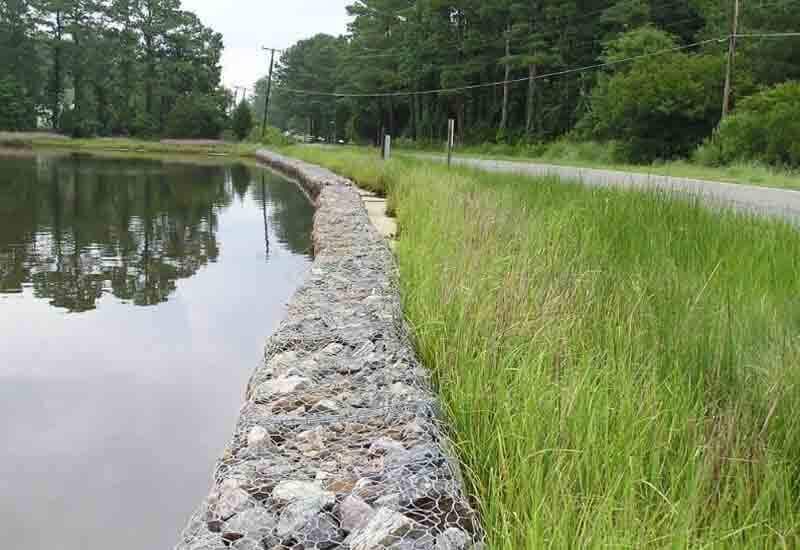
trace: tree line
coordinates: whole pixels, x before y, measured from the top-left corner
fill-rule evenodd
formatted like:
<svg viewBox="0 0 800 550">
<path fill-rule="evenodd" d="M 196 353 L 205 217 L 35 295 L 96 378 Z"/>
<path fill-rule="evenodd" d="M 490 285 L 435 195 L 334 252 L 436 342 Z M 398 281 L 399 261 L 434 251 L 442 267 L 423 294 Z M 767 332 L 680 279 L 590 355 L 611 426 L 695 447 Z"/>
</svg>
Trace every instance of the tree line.
<svg viewBox="0 0 800 550">
<path fill-rule="evenodd" d="M 318 35 L 298 43 L 284 52 L 277 70 L 270 119 L 276 125 L 302 133 L 361 141 L 378 141 L 383 131 L 418 142 L 440 142 L 445 139 L 448 118 L 455 118 L 461 143 L 542 143 L 564 137 L 613 141 L 628 160 L 648 160 L 688 155 L 712 135 L 720 123 L 723 86 L 732 16 L 732 3 L 704 0 L 358 0 L 346 8 L 353 19 L 345 36 Z M 800 77 L 800 38 L 750 38 L 737 39 L 733 88 L 734 105 L 743 98 Z M 742 5 L 739 34 L 800 30 L 800 12 L 790 0 L 763 0 Z M 255 110 L 263 109 L 266 82 L 263 78 L 256 86 Z M 507 83 L 467 89 L 463 88 L 494 82 Z M 333 97 L 318 92 L 356 97 Z"/>
<path fill-rule="evenodd" d="M 220 59 L 223 48 L 222 36 L 202 24 L 196 15 L 181 8 L 180 0 L 0 0 L 0 130 L 24 130 L 44 127 L 76 136 L 113 135 L 195 137 L 217 137 L 223 127 L 230 96 L 220 85 Z"/>
</svg>

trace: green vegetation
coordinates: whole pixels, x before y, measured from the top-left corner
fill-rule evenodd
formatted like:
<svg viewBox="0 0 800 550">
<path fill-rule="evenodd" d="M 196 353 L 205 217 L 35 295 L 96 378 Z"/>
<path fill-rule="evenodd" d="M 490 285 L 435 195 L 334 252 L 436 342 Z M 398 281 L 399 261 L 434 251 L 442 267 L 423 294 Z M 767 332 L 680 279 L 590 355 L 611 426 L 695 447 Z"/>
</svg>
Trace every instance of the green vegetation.
<svg viewBox="0 0 800 550">
<path fill-rule="evenodd" d="M 0 124 L 0 130 L 29 130 L 45 122 L 49 129 L 80 137 L 120 135 L 217 138 L 220 132 L 218 120 L 224 120 L 231 95 L 220 87 L 222 36 L 208 28 L 191 12 L 182 9 L 180 0 L 0 0 Z"/>
<path fill-rule="evenodd" d="M 657 159 L 685 158 L 714 130 L 720 119 L 719 99 L 722 95 L 722 83 L 718 76 L 724 72 L 722 59 L 718 56 L 673 53 L 655 58 L 646 58 L 636 63 L 626 70 L 617 70 L 612 77 L 602 80 L 595 90 L 592 99 L 592 109 L 587 116 L 590 120 L 587 124 L 590 135 L 614 140 L 620 145 L 616 155 L 617 159 L 635 162 L 651 162 Z"/>
<path fill-rule="evenodd" d="M 159 154 L 198 155 L 252 157 L 260 146 L 255 144 L 245 143 L 224 143 L 220 142 L 198 143 L 175 141 L 150 141 L 120 138 L 82 139 L 64 139 L 46 136 L 40 137 L 33 135 L 26 135 L 24 142 L 34 148 L 94 152 L 111 152 Z M 5 144 L 0 134 L 0 145 Z"/>
<path fill-rule="evenodd" d="M 734 161 L 729 164 L 720 165 L 698 157 L 700 152 L 719 150 L 703 144 L 692 160 L 657 161 L 649 164 L 634 164 L 619 162 L 614 142 L 575 141 L 564 139 L 547 144 L 519 145 L 492 144 L 458 147 L 455 154 L 464 157 L 487 158 L 516 161 L 530 161 L 584 167 L 657 174 L 678 177 L 789 189 L 800 189 L 800 173 L 792 169 L 773 167 L 758 161 Z M 442 154 L 442 147 L 415 147 L 402 150 L 402 154 L 416 151 Z"/>
<path fill-rule="evenodd" d="M 435 373 L 458 446 L 490 536 L 489 548 L 793 548 L 799 544 L 800 431 L 796 411 L 800 404 L 797 296 L 800 289 L 800 234 L 788 225 L 732 213 L 714 213 L 694 202 L 661 194 L 590 188 L 522 177 L 460 170 L 404 159 L 382 164 L 373 156 L 314 148 L 295 148 L 291 152 L 341 171 L 374 189 L 387 189 L 395 203 L 402 235 L 397 248 L 405 308 L 421 356 Z"/>
<path fill-rule="evenodd" d="M 249 136 L 254 127 L 254 122 L 251 108 L 246 101 L 241 101 L 235 110 L 232 119 L 232 129 L 237 139 L 241 141 Z"/>
<path fill-rule="evenodd" d="M 800 166 L 800 82 L 789 82 L 746 98 L 741 102 L 734 115 L 725 120 L 714 137 L 698 154 L 704 161 L 718 164 L 744 160 L 762 159 L 772 164 L 782 166 Z"/>
<path fill-rule="evenodd" d="M 445 143 L 448 117 L 456 119 L 457 142 L 466 146 L 486 143 L 512 147 L 537 147 L 569 136 L 574 141 L 615 141 L 615 163 L 642 163 L 687 159 L 704 140 L 710 139 L 721 118 L 724 76 L 731 17 L 730 4 L 707 0 L 566 0 L 468 0 L 448 3 L 413 0 L 357 0 L 347 8 L 353 19 L 346 37 L 318 35 L 299 42 L 283 54 L 277 74 L 271 120 L 279 127 L 328 139 L 331 135 L 356 143 L 378 143 L 382 128 L 396 139 L 424 144 Z M 800 26 L 800 13 L 789 0 L 742 5 L 738 40 L 731 101 L 735 113 L 744 107 L 748 96 L 800 78 L 800 57 L 791 54 L 800 42 L 793 36 L 759 38 L 751 34 L 796 31 Z M 788 150 L 800 131 L 800 122 L 794 117 L 784 117 L 770 149 Z M 798 168 L 795 156 L 756 151 L 740 160 Z M 267 81 L 258 82 L 255 106 L 262 105 Z M 760 112 L 751 118 L 763 132 L 768 120 Z"/>
</svg>

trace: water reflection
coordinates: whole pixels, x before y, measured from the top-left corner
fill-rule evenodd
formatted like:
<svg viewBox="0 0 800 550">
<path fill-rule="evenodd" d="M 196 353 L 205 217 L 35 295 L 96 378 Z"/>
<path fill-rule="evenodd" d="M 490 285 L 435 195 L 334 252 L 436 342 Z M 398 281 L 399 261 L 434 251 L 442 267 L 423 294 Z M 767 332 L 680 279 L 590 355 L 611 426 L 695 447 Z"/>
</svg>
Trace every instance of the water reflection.
<svg viewBox="0 0 800 550">
<path fill-rule="evenodd" d="M 210 262 L 216 262 L 221 250 L 216 238 L 219 212 L 236 199 L 244 201 L 251 187 L 253 198 L 264 210 L 266 250 L 269 246 L 267 207 L 273 204 L 278 238 L 296 253 L 308 252 L 308 216 L 297 216 L 299 193 L 294 189 L 266 184 L 267 175 L 261 169 L 254 186 L 253 168 L 240 164 L 225 166 L 163 163 L 146 160 L 128 160 L 120 164 L 97 158 L 77 155 L 69 158 L 51 156 L 3 158 L 0 174 L 0 293 L 18 293 L 31 284 L 36 297 L 49 299 L 51 305 L 78 313 L 95 309 L 99 299 L 106 293 L 141 307 L 163 303 L 175 290 L 177 281 L 191 277 Z"/>
<path fill-rule="evenodd" d="M 192 511 L 207 493 L 214 464 L 232 433 L 247 380 L 263 354 L 264 341 L 284 316 L 286 304 L 310 265 L 311 206 L 294 185 L 258 168 L 237 163 L 203 164 L 44 155 L 0 156 L 0 442 L 0 531 L 4 536 L 0 548 L 35 550 L 133 550 L 171 548 Z"/>
</svg>

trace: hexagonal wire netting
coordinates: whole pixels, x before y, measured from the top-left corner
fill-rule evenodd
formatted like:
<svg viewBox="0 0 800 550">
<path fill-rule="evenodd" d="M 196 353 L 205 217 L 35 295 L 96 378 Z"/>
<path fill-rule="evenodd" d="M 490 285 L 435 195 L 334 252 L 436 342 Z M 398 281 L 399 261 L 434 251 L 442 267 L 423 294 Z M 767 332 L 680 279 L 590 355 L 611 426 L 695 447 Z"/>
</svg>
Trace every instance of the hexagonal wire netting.
<svg viewBox="0 0 800 550">
<path fill-rule="evenodd" d="M 404 324 L 393 259 L 383 239 L 372 228 L 359 197 L 350 183 L 323 170 L 275 156 L 262 159 L 300 176 L 317 197 L 318 209 L 314 227 L 318 255 L 307 281 L 293 299 L 286 320 L 269 341 L 264 362 L 251 379 L 236 432 L 216 470 L 212 492 L 192 518 L 177 547 L 181 550 L 294 550 L 342 548 L 356 550 L 465 550 L 483 548 L 483 533 L 465 492 L 457 460 L 442 425 L 428 374 L 417 361 Z"/>
</svg>

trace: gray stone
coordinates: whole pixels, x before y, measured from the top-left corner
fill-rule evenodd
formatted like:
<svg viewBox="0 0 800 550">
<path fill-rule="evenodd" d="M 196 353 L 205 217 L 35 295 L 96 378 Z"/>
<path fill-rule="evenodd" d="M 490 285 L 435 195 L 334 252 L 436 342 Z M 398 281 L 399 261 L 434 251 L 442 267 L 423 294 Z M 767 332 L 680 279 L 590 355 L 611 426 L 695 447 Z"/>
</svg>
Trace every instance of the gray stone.
<svg viewBox="0 0 800 550">
<path fill-rule="evenodd" d="M 323 353 L 324 353 L 330 356 L 334 356 L 339 354 L 344 350 L 344 346 L 338 343 L 333 343 L 328 345 L 328 346 L 324 348 Z"/>
<path fill-rule="evenodd" d="M 307 378 L 299 376 L 289 376 L 274 379 L 263 383 L 256 388 L 254 397 L 256 402 L 268 400 L 276 396 L 290 394 L 294 392 L 308 388 L 311 381 Z"/>
<path fill-rule="evenodd" d="M 302 432 L 296 436 L 296 445 L 298 449 L 304 452 L 313 451 L 321 451 L 325 449 L 325 440 L 326 430 L 321 426 L 317 426 L 316 428 Z"/>
<path fill-rule="evenodd" d="M 174 550 L 227 550 L 223 540 L 219 535 L 214 536 L 206 536 L 199 539 L 195 539 L 190 542 L 184 542 L 178 545 Z"/>
<path fill-rule="evenodd" d="M 373 501 L 381 495 L 383 491 L 383 488 L 380 484 L 373 480 L 368 478 L 363 478 L 358 480 L 353 489 L 352 494 L 368 502 Z"/>
<path fill-rule="evenodd" d="M 392 493 L 384 494 L 375 499 L 374 506 L 388 508 L 395 510 L 399 509 L 401 506 L 402 498 L 400 493 L 394 492 Z"/>
<path fill-rule="evenodd" d="M 349 495 L 339 504 L 337 512 L 342 530 L 348 533 L 355 531 L 365 526 L 375 514 L 373 508 L 360 498 L 354 495 Z"/>
<path fill-rule="evenodd" d="M 233 543 L 230 548 L 233 550 L 264 550 L 264 546 L 262 542 L 258 540 L 251 538 L 242 538 Z"/>
<path fill-rule="evenodd" d="M 405 448 L 403 444 L 387 437 L 381 437 L 370 446 L 369 452 L 373 455 L 385 455 L 405 452 Z"/>
<path fill-rule="evenodd" d="M 386 508 L 381 508 L 366 525 L 351 535 L 350 542 L 350 550 L 383 550 L 399 542 L 415 528 L 415 523 L 409 518 L 400 513 Z"/>
<path fill-rule="evenodd" d="M 335 494 L 324 490 L 319 482 L 293 481 L 285 481 L 278 484 L 272 492 L 272 497 L 275 502 L 279 504 L 288 504 L 297 501 L 314 501 L 318 503 L 322 509 L 333 505 L 335 501 Z"/>
<path fill-rule="evenodd" d="M 248 447 L 254 448 L 261 447 L 267 447 L 272 446 L 272 441 L 267 430 L 260 426 L 252 427 L 248 433 L 247 439 Z"/>
<path fill-rule="evenodd" d="M 436 538 L 435 549 L 438 550 L 469 550 L 471 541 L 470 537 L 462 530 L 455 528 L 448 528 Z"/>
<path fill-rule="evenodd" d="M 330 414 L 337 413 L 341 408 L 337 402 L 331 399 L 323 399 L 316 404 L 312 409 L 313 412 Z"/>
<path fill-rule="evenodd" d="M 292 502 L 282 511 L 276 530 L 276 534 L 280 540 L 295 540 L 307 548 L 330 548 L 336 546 L 341 539 L 341 532 L 332 520 L 324 514 L 322 502 L 316 499 L 307 499 Z"/>
<path fill-rule="evenodd" d="M 247 508 L 255 505 L 255 504 L 249 493 L 241 488 L 239 480 L 226 480 L 220 487 L 216 501 L 215 510 L 218 517 L 223 520 L 227 520 L 237 513 Z"/>
<path fill-rule="evenodd" d="M 262 540 L 271 536 L 277 525 L 277 518 L 266 510 L 261 508 L 255 508 L 241 512 L 226 522 L 222 529 L 223 537 L 227 540 L 233 540 L 246 537 L 258 540 Z"/>
</svg>

